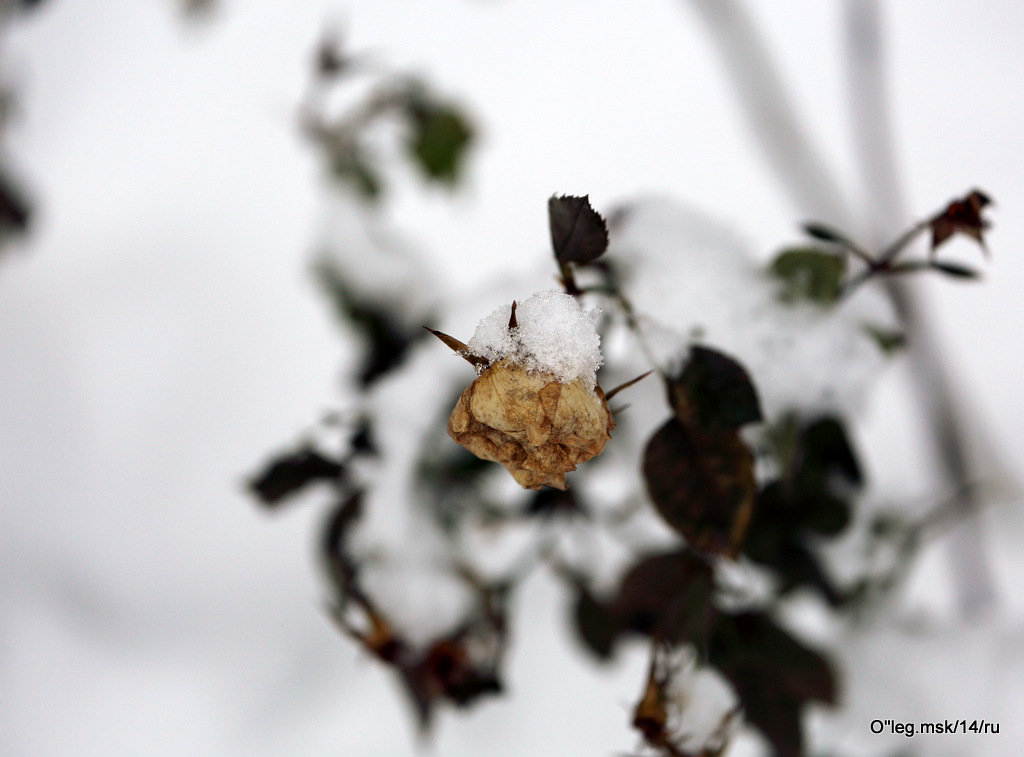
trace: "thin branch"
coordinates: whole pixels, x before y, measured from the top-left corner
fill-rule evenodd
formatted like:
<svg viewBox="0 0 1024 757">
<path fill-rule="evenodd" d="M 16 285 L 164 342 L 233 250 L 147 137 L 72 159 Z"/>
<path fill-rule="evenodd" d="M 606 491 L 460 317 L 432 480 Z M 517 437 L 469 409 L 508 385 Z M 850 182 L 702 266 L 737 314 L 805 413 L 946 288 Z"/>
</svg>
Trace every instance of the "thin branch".
<svg viewBox="0 0 1024 757">
<path fill-rule="evenodd" d="M 637 383 L 648 376 L 653 371 L 648 371 L 640 375 L 617 386 L 605 394 L 606 400 L 610 400 L 621 391 Z"/>
</svg>

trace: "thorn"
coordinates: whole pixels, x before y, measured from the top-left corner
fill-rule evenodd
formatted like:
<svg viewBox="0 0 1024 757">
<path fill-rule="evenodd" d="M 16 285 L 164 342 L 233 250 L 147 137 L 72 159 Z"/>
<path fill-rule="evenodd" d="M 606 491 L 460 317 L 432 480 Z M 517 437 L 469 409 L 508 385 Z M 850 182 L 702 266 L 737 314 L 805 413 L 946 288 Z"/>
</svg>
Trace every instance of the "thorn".
<svg viewBox="0 0 1024 757">
<path fill-rule="evenodd" d="M 434 335 L 457 354 L 476 367 L 482 365 L 486 366 L 488 361 L 485 358 L 469 353 L 467 345 L 459 340 L 444 333 L 433 329 L 424 325 L 425 329 Z"/>
<path fill-rule="evenodd" d="M 516 316 L 517 303 L 514 300 L 511 306 L 511 310 L 510 319 L 508 325 L 508 329 L 511 330 L 518 327 Z"/>
<path fill-rule="evenodd" d="M 637 383 L 652 373 L 654 371 L 648 371 L 644 373 L 622 384 L 621 384 L 605 394 L 606 401 L 611 399 L 619 392 Z"/>
</svg>

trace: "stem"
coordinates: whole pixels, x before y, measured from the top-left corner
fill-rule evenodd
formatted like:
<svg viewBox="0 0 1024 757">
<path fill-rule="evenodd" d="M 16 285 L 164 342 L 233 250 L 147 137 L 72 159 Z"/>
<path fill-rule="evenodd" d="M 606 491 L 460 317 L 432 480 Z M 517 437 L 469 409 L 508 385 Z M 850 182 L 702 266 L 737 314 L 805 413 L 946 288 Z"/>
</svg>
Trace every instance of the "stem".
<svg viewBox="0 0 1024 757">
<path fill-rule="evenodd" d="M 931 219 L 926 219 L 916 224 L 890 244 L 879 254 L 879 263 L 884 264 L 891 262 L 904 249 L 922 233 L 930 228 Z M 883 231 L 884 227 L 880 225 L 879 228 L 873 230 L 876 235 Z M 893 206 L 894 210 L 902 206 L 902 202 L 897 200 L 897 205 Z M 873 181 L 865 180 L 869 185 L 877 183 L 877 179 Z M 898 222 L 899 218 L 890 218 L 891 222 Z M 862 156 L 862 160 L 869 159 L 869 156 Z M 897 215 L 894 211 L 892 215 Z"/>
<path fill-rule="evenodd" d="M 870 268 L 875 268 L 878 264 L 880 262 L 865 251 L 857 247 L 849 245 L 843 245 L 843 249 L 852 254 L 864 263 Z"/>
</svg>

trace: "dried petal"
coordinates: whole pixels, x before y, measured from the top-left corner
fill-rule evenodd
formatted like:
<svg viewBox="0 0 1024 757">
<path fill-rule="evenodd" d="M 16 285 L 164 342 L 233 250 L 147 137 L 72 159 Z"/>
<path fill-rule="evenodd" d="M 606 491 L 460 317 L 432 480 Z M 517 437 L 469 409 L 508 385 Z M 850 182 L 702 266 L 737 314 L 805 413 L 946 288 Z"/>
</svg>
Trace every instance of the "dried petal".
<svg viewBox="0 0 1024 757">
<path fill-rule="evenodd" d="M 478 457 L 501 463 L 524 488 L 538 489 L 544 485 L 565 490 L 565 473 L 576 469 L 576 465 L 599 455 L 614 429 L 614 421 L 600 386 L 590 390 L 578 379 L 564 384 L 549 374 L 531 372 L 521 365 L 504 358 L 488 368 L 463 392 L 449 419 L 448 430 L 451 437 Z"/>
<path fill-rule="evenodd" d="M 991 204 L 991 199 L 984 193 L 979 190 L 974 190 L 964 197 L 951 202 L 945 209 L 930 220 L 932 235 L 931 249 L 933 253 L 938 247 L 955 234 L 961 233 L 977 241 L 985 251 L 983 233 L 989 226 L 989 222 L 981 216 L 985 207 Z"/>
</svg>

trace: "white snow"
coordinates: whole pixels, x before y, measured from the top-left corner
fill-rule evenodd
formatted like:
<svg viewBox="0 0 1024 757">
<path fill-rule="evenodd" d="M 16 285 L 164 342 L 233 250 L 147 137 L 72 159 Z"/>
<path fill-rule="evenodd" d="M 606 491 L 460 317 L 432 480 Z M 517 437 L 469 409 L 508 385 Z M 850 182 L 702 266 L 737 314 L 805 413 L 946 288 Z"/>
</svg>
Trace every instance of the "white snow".
<svg viewBox="0 0 1024 757">
<path fill-rule="evenodd" d="M 563 384 L 579 379 L 591 391 L 596 384 L 596 372 L 603 360 L 600 349 L 600 337 L 595 328 L 599 310 L 584 311 L 575 297 L 553 290 L 535 294 L 516 306 L 517 328 L 509 329 L 511 305 L 499 307 L 479 323 L 468 345 L 469 352 L 493 362 L 507 357 L 523 365 L 532 372 L 552 374 Z"/>
</svg>

